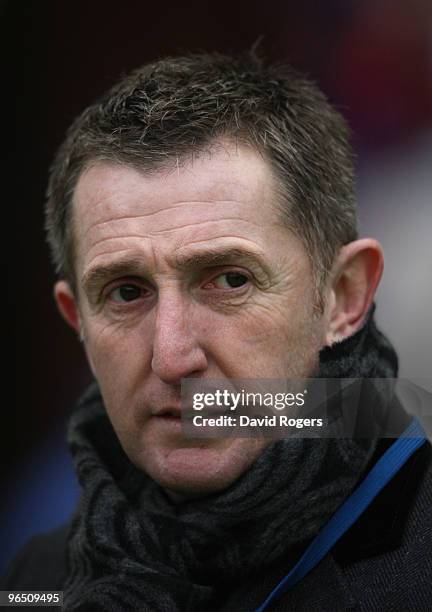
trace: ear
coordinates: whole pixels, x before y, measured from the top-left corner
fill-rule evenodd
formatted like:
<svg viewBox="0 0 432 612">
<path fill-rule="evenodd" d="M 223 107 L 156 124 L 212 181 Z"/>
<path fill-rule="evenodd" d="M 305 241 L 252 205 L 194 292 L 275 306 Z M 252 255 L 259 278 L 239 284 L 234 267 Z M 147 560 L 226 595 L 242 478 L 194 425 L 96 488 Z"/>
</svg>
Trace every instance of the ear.
<svg viewBox="0 0 432 612">
<path fill-rule="evenodd" d="M 329 299 L 327 303 L 328 315 L 328 327 L 326 337 L 326 344 L 330 345 L 337 341 L 340 341 L 356 332 L 362 325 L 366 315 L 371 305 L 382 274 L 384 263 L 382 248 L 376 240 L 369 238 L 364 238 L 350 243 L 342 248 L 333 267 Z"/>
<path fill-rule="evenodd" d="M 78 305 L 75 297 L 69 285 L 65 280 L 57 281 L 54 287 L 54 296 L 59 310 L 65 321 L 82 337 L 82 328 Z"/>
<path fill-rule="evenodd" d="M 96 376 L 94 364 L 85 341 L 83 325 L 79 311 L 78 304 L 74 295 L 69 285 L 66 281 L 59 281 L 55 284 L 54 291 L 54 295 L 59 311 L 68 324 L 76 331 L 82 341 L 87 359 L 94 376 Z"/>
</svg>

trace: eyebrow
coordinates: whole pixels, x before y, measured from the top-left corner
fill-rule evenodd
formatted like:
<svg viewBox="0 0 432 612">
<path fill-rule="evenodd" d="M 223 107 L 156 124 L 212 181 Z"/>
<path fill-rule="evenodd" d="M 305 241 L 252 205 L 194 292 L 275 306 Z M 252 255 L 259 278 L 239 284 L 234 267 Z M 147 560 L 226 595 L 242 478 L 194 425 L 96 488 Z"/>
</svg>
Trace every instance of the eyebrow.
<svg viewBox="0 0 432 612">
<path fill-rule="evenodd" d="M 269 269 L 263 257 L 258 253 L 249 249 L 235 247 L 237 248 L 209 248 L 195 252 L 183 253 L 175 253 L 172 262 L 173 267 L 181 270 L 188 271 L 195 269 L 223 265 L 233 261 L 249 264 L 256 272 L 269 274 Z M 128 256 L 112 262 L 98 264 L 88 269 L 82 277 L 82 285 L 86 293 L 90 295 L 104 282 L 111 278 L 123 276 L 141 276 L 149 274 L 149 268 L 144 255 L 128 255 Z"/>
<path fill-rule="evenodd" d="M 259 253 L 243 247 L 229 248 L 208 248 L 195 252 L 183 253 L 176 253 L 174 263 L 175 267 L 184 270 L 188 270 L 196 268 L 223 265 L 234 260 L 248 263 L 254 267 L 260 267 L 264 272 L 268 270 L 267 265 L 263 257 Z"/>
</svg>

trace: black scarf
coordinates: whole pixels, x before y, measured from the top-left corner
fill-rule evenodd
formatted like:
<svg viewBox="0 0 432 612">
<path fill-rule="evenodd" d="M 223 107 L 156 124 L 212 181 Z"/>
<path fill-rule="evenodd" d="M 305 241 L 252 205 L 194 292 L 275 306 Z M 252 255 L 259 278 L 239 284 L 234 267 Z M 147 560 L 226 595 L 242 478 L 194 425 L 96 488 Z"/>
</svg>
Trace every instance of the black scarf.
<svg viewBox="0 0 432 612">
<path fill-rule="evenodd" d="M 68 440 L 82 489 L 82 496 L 71 526 L 68 542 L 68 577 L 64 587 L 65 611 L 187 611 L 202 610 L 209 606 L 220 584 L 226 585 L 265 570 L 283 557 L 287 572 L 310 540 L 314 537 L 353 489 L 366 468 L 376 446 L 376 440 L 328 439 L 300 439 L 280 440 L 267 447 L 250 469 L 222 493 L 177 504 L 172 503 L 158 485 L 131 464 L 121 447 L 106 414 L 98 387 L 95 383 L 87 391 L 71 414 L 68 427 Z M 336 378 L 381 378 L 397 376 L 397 357 L 389 342 L 375 327 L 372 310 L 365 325 L 355 335 L 320 352 L 320 376 Z"/>
</svg>

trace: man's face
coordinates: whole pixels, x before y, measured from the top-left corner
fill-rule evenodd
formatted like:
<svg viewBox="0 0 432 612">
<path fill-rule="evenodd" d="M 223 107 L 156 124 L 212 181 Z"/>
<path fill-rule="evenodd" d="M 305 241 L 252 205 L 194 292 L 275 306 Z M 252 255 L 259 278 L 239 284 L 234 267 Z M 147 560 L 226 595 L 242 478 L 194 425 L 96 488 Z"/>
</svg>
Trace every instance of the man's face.
<svg viewBox="0 0 432 612">
<path fill-rule="evenodd" d="M 209 379 L 262 378 L 299 378 L 313 374 L 319 350 L 324 343 L 326 327 L 314 308 L 314 284 L 307 254 L 299 239 L 281 224 L 275 206 L 272 178 L 266 162 L 250 149 L 227 146 L 168 172 L 145 174 L 125 166 L 99 162 L 82 175 L 75 191 L 74 208 L 80 319 L 87 352 L 113 426 L 129 459 L 167 489 L 189 495 L 210 493 L 226 488 L 254 462 L 269 441 L 245 438 L 193 440 L 182 437 L 179 414 L 181 378 L 189 377 Z"/>
</svg>

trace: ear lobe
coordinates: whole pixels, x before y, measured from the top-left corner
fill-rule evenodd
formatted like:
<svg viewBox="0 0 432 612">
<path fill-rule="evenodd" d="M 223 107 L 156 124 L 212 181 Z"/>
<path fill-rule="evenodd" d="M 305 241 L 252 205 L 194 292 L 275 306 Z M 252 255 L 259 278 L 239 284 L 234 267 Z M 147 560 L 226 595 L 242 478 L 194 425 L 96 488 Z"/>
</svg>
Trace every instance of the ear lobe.
<svg viewBox="0 0 432 612">
<path fill-rule="evenodd" d="M 73 293 L 68 283 L 64 280 L 56 282 L 54 289 L 54 296 L 59 310 L 62 316 L 69 325 L 81 336 L 81 324 L 78 306 Z"/>
<path fill-rule="evenodd" d="M 330 345 L 336 341 L 340 341 L 356 332 L 362 325 L 366 315 L 373 301 L 383 270 L 383 253 L 380 245 L 376 240 L 365 238 L 351 243 L 342 248 L 334 267 L 332 289 L 332 303 L 330 307 L 330 312 L 328 332 L 326 338 L 326 343 Z"/>
</svg>

